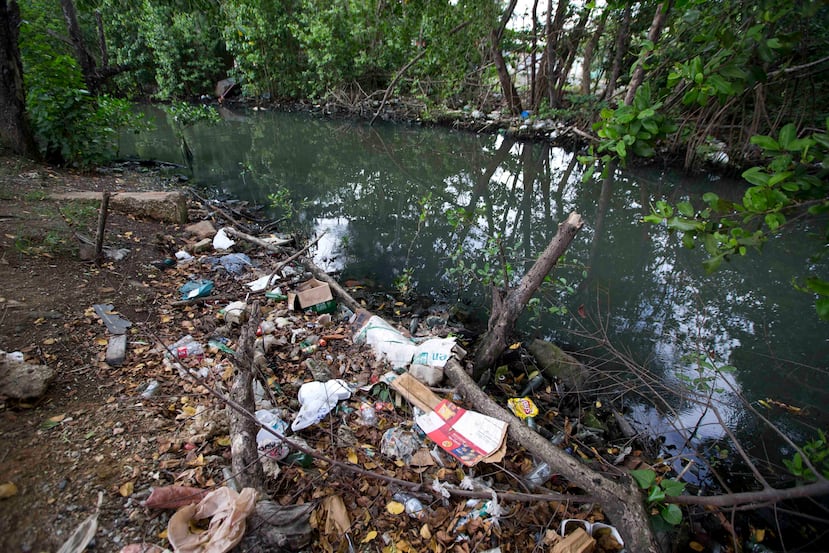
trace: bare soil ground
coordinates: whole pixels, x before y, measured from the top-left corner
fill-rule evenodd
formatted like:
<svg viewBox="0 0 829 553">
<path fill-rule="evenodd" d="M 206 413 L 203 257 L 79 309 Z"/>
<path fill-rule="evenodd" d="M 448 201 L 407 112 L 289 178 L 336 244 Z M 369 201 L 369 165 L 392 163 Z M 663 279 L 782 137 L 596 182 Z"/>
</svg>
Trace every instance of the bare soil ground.
<svg viewBox="0 0 829 553">
<path fill-rule="evenodd" d="M 104 492 L 96 541 L 100 551 L 118 550 L 118 546 L 164 529 L 158 520 L 143 516 L 135 499 L 118 492 L 123 483 L 135 481 L 140 490 L 159 450 L 156 438 L 173 421 L 136 404 L 134 390 L 146 382 L 148 375 L 135 366 L 113 369 L 103 362 L 105 330 L 89 310 L 96 303 L 113 303 L 122 315 L 135 324 L 157 329 L 159 289 L 151 284 L 156 271 L 150 262 L 168 255 L 154 238 L 176 229 L 154 222 L 142 221 L 114 212 L 109 215 L 106 243 L 131 249 L 125 260 L 98 265 L 78 259 L 78 243 L 58 209 L 62 210 L 75 230 L 93 234 L 98 209 L 58 203 L 45 199 L 47 193 L 64 191 L 160 189 L 161 183 L 153 176 L 62 172 L 10 158 L 0 158 L 0 321 L 0 350 L 23 352 L 27 361 L 52 366 L 58 374 L 44 396 L 24 401 L 7 399 L 0 403 L 0 481 L 14 483 L 18 494 L 0 501 L 0 551 L 55 551 L 82 520 L 95 511 L 98 492 Z M 140 334 L 130 336 L 131 341 L 143 340 Z"/>
</svg>

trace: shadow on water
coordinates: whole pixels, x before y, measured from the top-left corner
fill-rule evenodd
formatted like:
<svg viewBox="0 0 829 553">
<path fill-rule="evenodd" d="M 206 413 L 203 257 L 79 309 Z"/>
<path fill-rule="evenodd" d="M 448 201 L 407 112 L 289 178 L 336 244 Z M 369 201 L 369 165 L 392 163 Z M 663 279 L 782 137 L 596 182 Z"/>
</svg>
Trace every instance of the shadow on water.
<svg viewBox="0 0 829 553">
<path fill-rule="evenodd" d="M 418 293 L 467 302 L 484 315 L 490 299 L 474 275 L 501 277 L 493 262 L 506 256 L 519 277 L 570 212 L 579 211 L 586 223 L 538 300 L 535 311 L 521 320 L 525 332 L 584 350 L 608 362 L 607 350 L 597 353 L 594 337 L 608 340 L 661 386 L 643 394 L 640 387 L 621 397 L 630 399 L 637 426 L 666 436 L 668 445 L 681 446 L 691 432 L 696 440 L 716 441 L 723 433 L 713 415 L 678 391 L 689 385 L 708 386 L 721 401 L 722 417 L 748 445 L 774 458 L 792 453 L 756 428 L 756 420 L 736 398 L 743 396 L 753 405 L 765 398 L 804 408 L 804 414 L 794 417 L 779 409 L 763 413 L 803 441 L 827 425 L 829 325 L 817 319 L 810 296 L 794 291 L 790 281 L 805 274 L 817 243 L 809 240 L 809 227 L 770 242 L 761 253 L 734 260 L 712 276 L 703 272 L 703 252 L 685 249 L 664 226 L 644 225 L 641 220 L 656 199 L 700 201 L 702 193 L 715 189 L 721 196 L 742 195 L 740 182 L 652 169 L 617 170 L 607 179 L 582 183 L 582 170 L 573 153 L 539 143 L 519 143 L 499 135 L 479 135 L 435 129 L 322 120 L 303 114 L 225 111 L 221 124 L 187 129 L 196 185 L 268 206 L 270 196 L 281 189 L 297 211 L 297 219 L 308 235 L 328 231 L 316 253 L 319 264 L 350 277 L 368 279 L 388 288 L 409 267 Z M 158 128 L 151 134 L 124 136 L 123 154 L 179 163 L 177 142 L 162 113 L 150 112 Z M 736 372 L 726 375 L 701 374 L 691 355 L 700 355 L 717 365 L 734 365 Z M 657 409 L 638 402 L 649 393 L 664 393 L 670 408 Z"/>
</svg>

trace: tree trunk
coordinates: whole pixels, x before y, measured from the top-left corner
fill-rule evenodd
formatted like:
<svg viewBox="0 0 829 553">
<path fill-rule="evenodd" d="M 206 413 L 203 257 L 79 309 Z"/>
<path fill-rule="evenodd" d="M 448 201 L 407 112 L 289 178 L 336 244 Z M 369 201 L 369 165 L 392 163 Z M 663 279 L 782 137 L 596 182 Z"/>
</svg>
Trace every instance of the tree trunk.
<svg viewBox="0 0 829 553">
<path fill-rule="evenodd" d="M 587 7 L 583 12 L 577 24 L 570 32 L 567 41 L 566 56 L 559 56 L 564 60 L 558 76 L 558 81 L 556 85 L 555 100 L 558 105 L 562 102 L 564 95 L 564 90 L 568 83 L 569 74 L 579 49 L 579 46 L 585 34 L 584 30 L 591 12 L 591 8 Z"/>
<path fill-rule="evenodd" d="M 1 0 L 0 5 L 0 144 L 8 146 L 14 153 L 34 158 L 38 158 L 38 152 L 25 110 L 25 92 L 23 80 L 23 72 L 18 43 L 20 20 L 19 8 L 16 1 Z"/>
<path fill-rule="evenodd" d="M 628 52 L 628 47 L 630 43 L 631 3 L 626 3 L 614 45 L 614 56 L 610 72 L 608 77 L 605 91 L 602 98 L 609 101 L 612 97 L 615 91 L 617 81 L 620 74 L 623 61 Z"/>
<path fill-rule="evenodd" d="M 581 87 L 581 93 L 586 95 L 590 94 L 591 84 L 591 73 L 592 60 L 602 34 L 603 34 L 607 18 L 609 12 L 609 8 L 605 8 L 602 12 L 596 28 L 590 40 L 586 46 L 583 57 Z"/>
<path fill-rule="evenodd" d="M 506 105 L 512 114 L 517 115 L 522 111 L 520 98 L 509 73 L 507 65 L 500 47 L 500 43 L 507 24 L 512 15 L 517 4 L 517 0 L 510 0 L 510 3 L 505 10 L 503 14 L 498 28 L 493 30 L 490 36 L 491 44 L 491 53 L 496 69 Z"/>
<path fill-rule="evenodd" d="M 573 212 L 559 226 L 558 231 L 545 250 L 515 288 L 502 298 L 499 291 L 493 289 L 493 307 L 488 330 L 482 339 L 476 353 L 475 366 L 476 378 L 487 369 L 493 366 L 498 357 L 505 348 L 507 335 L 511 332 L 520 314 L 546 276 L 569 246 L 583 222 L 579 214 Z"/>
<path fill-rule="evenodd" d="M 75 50 L 77 59 L 80 66 L 84 81 L 91 94 L 96 93 L 98 88 L 100 79 L 98 75 L 95 61 L 86 48 L 80 27 L 78 23 L 76 9 L 73 0 L 60 0 L 60 1 L 70 40 Z"/>
<path fill-rule="evenodd" d="M 539 0 L 534 0 L 532 8 L 532 32 L 530 62 L 531 77 L 530 88 L 530 104 L 533 110 L 537 110 L 538 106 L 536 102 L 538 85 L 537 80 L 537 68 L 536 64 L 537 58 L 538 35 L 537 12 L 538 4 Z"/>
<path fill-rule="evenodd" d="M 655 46 L 658 41 L 671 7 L 672 1 L 665 3 L 661 3 L 657 6 L 655 15 L 648 33 L 648 41 Z M 652 54 L 653 48 L 646 53 L 643 53 L 637 63 L 630 81 L 624 101 L 625 105 L 632 105 L 636 91 L 642 83 L 644 79 L 644 64 L 645 58 Z"/>
<path fill-rule="evenodd" d="M 503 94 L 505 103 L 511 114 L 515 115 L 519 114 L 522 110 L 520 98 L 512 80 L 505 60 L 499 46 L 499 40 L 494 36 L 491 37 L 492 45 L 492 55 Z"/>
</svg>

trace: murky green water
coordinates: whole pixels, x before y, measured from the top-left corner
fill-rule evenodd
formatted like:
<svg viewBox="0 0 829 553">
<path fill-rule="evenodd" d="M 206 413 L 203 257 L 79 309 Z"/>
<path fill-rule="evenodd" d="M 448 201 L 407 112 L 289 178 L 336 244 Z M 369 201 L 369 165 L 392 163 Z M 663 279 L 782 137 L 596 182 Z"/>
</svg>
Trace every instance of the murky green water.
<svg viewBox="0 0 829 553">
<path fill-rule="evenodd" d="M 187 129 L 186 136 L 193 153 L 194 183 L 263 205 L 278 188 L 285 188 L 310 233 L 326 232 L 316 255 L 317 262 L 348 277 L 371 279 L 389 288 L 408 266 L 418 291 L 445 300 L 463 299 L 476 311 L 484 313 L 489 299 L 468 274 L 446 275 L 455 256 L 480 268 L 486 263 L 487 237 L 497 235 L 519 275 L 545 246 L 569 212 L 578 211 L 586 221 L 554 278 L 565 278 L 573 293 L 560 286 L 543 293 L 540 314 L 523 320 L 524 329 L 582 350 L 595 344 L 585 335 L 602 331 L 617 348 L 676 391 L 678 375 L 697 376 L 687 354 L 702 351 L 717 363 L 736 366 L 736 374 L 718 379 L 717 386 L 732 385 L 753 402 L 766 397 L 808 409 L 804 417 L 777 420 L 793 429 L 824 425 L 829 395 L 829 325 L 817 319 L 811 297 L 793 290 L 790 279 L 805 274 L 814 245 L 807 228 L 769 244 L 762 253 L 734 260 L 714 275 L 704 274 L 701 252 L 684 249 L 664 228 L 639 223 L 652 200 L 695 200 L 707 190 L 740 195 L 739 184 L 706 176 L 690 177 L 677 172 L 654 170 L 619 171 L 611 180 L 582 183 L 582 171 L 569 152 L 540 144 L 517 144 L 496 134 L 483 136 L 440 129 L 326 121 L 301 114 L 259 112 L 226 114 L 222 124 Z M 154 133 L 123 137 L 122 154 L 182 163 L 179 144 L 162 113 Z M 698 436 L 720 436 L 711 414 L 677 399 L 676 414 L 664 416 L 646 408 L 635 411 L 638 422 L 664 430 L 666 423 L 692 427 L 702 418 Z M 722 415 L 758 441 L 762 440 L 737 402 L 727 398 Z M 549 306 L 566 306 L 571 314 L 564 316 L 548 312 Z M 825 264 L 818 267 L 825 278 L 829 273 Z M 468 216 L 458 224 L 460 209 Z M 608 360 L 602 350 L 590 351 Z M 606 367 L 619 367 L 611 358 Z"/>
</svg>

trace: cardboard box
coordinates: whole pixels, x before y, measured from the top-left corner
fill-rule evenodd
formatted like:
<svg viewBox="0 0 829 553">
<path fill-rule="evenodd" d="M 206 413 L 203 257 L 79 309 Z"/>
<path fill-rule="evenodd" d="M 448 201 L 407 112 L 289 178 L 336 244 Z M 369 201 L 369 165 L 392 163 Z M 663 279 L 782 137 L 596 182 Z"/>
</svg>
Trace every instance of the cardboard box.
<svg viewBox="0 0 829 553">
<path fill-rule="evenodd" d="M 472 411 L 466 410 L 447 400 L 442 400 L 428 388 L 408 373 L 404 373 L 390 382 L 390 386 L 410 402 L 426 413 L 415 418 L 415 422 L 441 448 L 467 466 L 472 466 L 481 461 L 488 462 L 496 462 L 502 459 L 506 451 L 506 434 L 508 426 L 506 422 Z"/>
<path fill-rule="evenodd" d="M 553 545 L 552 553 L 593 553 L 596 542 L 584 529 L 579 528 L 570 533 L 561 541 Z"/>
<path fill-rule="evenodd" d="M 332 300 L 333 296 L 329 285 L 314 278 L 299 284 L 294 291 L 288 291 L 288 303 L 289 309 L 307 309 L 315 305 Z"/>
</svg>

